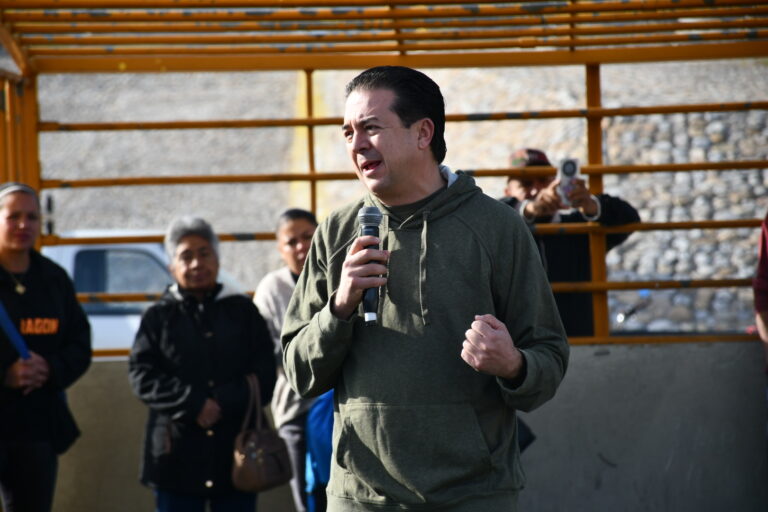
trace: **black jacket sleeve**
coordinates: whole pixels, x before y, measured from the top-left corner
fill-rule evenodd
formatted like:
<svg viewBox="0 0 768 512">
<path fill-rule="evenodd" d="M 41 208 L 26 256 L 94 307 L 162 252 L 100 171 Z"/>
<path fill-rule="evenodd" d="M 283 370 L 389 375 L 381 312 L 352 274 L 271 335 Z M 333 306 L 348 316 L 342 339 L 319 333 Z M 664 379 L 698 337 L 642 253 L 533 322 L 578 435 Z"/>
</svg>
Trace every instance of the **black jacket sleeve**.
<svg viewBox="0 0 768 512">
<path fill-rule="evenodd" d="M 638 222 L 640 221 L 640 217 L 636 209 L 627 202 L 622 199 L 605 194 L 600 194 L 596 196 L 600 202 L 601 212 L 599 223 L 605 226 L 615 226 Z M 631 232 L 619 233 L 609 234 L 606 241 L 607 245 L 607 251 L 623 243 L 629 236 Z"/>
<path fill-rule="evenodd" d="M 159 308 L 152 307 L 144 314 L 133 345 L 129 361 L 129 377 L 131 385 L 136 396 L 152 409 L 168 414 L 175 419 L 194 422 L 208 396 L 205 389 L 197 389 L 190 383 L 184 381 L 172 372 L 160 347 L 163 319 Z"/>
</svg>

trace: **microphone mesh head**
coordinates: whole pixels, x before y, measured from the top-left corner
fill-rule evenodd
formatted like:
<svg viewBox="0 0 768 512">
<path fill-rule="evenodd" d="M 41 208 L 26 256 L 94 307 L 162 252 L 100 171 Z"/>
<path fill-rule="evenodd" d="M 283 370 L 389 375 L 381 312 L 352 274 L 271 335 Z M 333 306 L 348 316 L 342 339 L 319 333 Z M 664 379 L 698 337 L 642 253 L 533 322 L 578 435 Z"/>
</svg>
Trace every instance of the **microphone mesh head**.
<svg viewBox="0 0 768 512">
<path fill-rule="evenodd" d="M 367 207 L 363 207 L 359 210 L 358 215 L 359 224 L 365 226 L 379 226 L 382 219 L 382 214 L 378 208 L 374 206 L 369 206 Z"/>
</svg>

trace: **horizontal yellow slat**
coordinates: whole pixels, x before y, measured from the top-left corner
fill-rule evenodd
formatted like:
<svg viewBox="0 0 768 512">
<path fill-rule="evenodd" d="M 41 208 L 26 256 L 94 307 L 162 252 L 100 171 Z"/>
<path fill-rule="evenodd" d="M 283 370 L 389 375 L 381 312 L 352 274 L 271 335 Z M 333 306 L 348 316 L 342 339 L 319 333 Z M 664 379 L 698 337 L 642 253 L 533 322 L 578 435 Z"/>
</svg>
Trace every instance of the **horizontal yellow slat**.
<svg viewBox="0 0 768 512">
<path fill-rule="evenodd" d="M 547 119 L 556 118 L 593 118 L 619 116 L 726 111 L 743 111 L 768 109 L 768 101 L 755 101 L 751 102 L 741 102 L 675 105 L 664 105 L 637 107 L 595 108 L 543 111 L 474 113 L 466 114 L 448 114 L 445 119 L 449 122 L 480 122 L 498 120 Z M 75 123 L 62 123 L 51 121 L 38 122 L 38 130 L 42 132 L 69 131 L 112 131 L 135 130 L 176 130 L 199 129 L 237 129 L 271 127 L 318 126 L 341 126 L 343 121 L 341 117 L 320 118 L 221 120 L 105 122 Z"/>
<path fill-rule="evenodd" d="M 324 181 L 351 180 L 356 179 L 355 172 L 341 171 L 324 172 L 295 173 L 238 174 L 234 175 L 228 174 L 211 173 L 204 175 L 168 176 L 142 176 L 115 178 L 95 178 L 74 180 L 46 179 L 41 181 L 41 188 L 74 188 L 97 187 L 219 183 L 248 183 L 290 181 L 306 181 L 311 182 Z M 588 175 L 664 172 L 692 172 L 702 170 L 759 169 L 768 167 L 768 161 L 736 161 L 646 165 L 623 165 L 619 166 L 597 165 L 585 165 L 581 167 L 581 172 Z M 483 177 L 506 176 L 522 177 L 551 175 L 555 173 L 555 167 L 529 167 L 518 169 L 487 169 L 465 170 L 473 175 Z"/>
<path fill-rule="evenodd" d="M 606 64 L 767 57 L 768 53 L 768 41 L 750 41 L 734 43 L 714 43 L 685 46 L 653 46 L 638 48 L 539 51 L 442 53 L 398 55 L 335 55 L 331 54 L 299 55 L 284 54 L 280 55 L 205 55 L 191 56 L 169 55 L 145 56 L 115 55 L 87 56 L 39 56 L 30 58 L 39 73 L 138 72 L 165 72 L 286 70 L 307 69 L 324 70 L 365 69 L 377 65 L 399 65 L 422 69 L 435 68 L 580 65 L 598 62 Z"/>
<path fill-rule="evenodd" d="M 386 3 L 347 9 L 325 8 L 321 2 L 315 8 L 213 9 L 113 9 L 109 8 L 77 9 L 9 9 L 4 14 L 5 21 L 48 21 L 52 19 L 59 21 L 72 22 L 98 19 L 102 21 L 214 21 L 218 20 L 237 21 L 254 20 L 285 21 L 310 19 L 315 20 L 397 19 L 410 18 L 472 17 L 525 15 L 534 12 L 540 15 L 559 13 L 598 13 L 602 12 L 675 10 L 685 16 L 685 8 L 713 7 L 709 0 L 659 0 L 651 2 L 640 0 L 627 1 L 564 3 L 545 2 L 503 6 L 475 4 L 418 6 L 391 8 Z M 748 2 L 741 0 L 717 0 L 717 7 L 758 5 L 766 1 Z"/>
<path fill-rule="evenodd" d="M 536 233 L 541 235 L 554 234 L 575 234 L 596 233 L 605 234 L 638 231 L 695 229 L 723 229 L 756 228 L 761 225 L 761 219 L 736 219 L 732 220 L 715 220 L 649 223 L 636 223 L 612 227 L 605 227 L 595 223 L 567 223 L 542 225 L 537 227 Z M 709 281 L 685 281 L 668 281 L 634 282 L 626 284 L 624 288 L 618 288 L 615 282 L 598 282 L 556 283 L 558 287 L 557 291 L 602 291 L 612 289 L 633 289 L 687 287 L 709 287 Z M 158 243 L 163 241 L 163 235 L 142 235 L 111 237 L 63 237 L 48 234 L 41 236 L 41 245 L 82 245 L 112 243 Z M 247 233 L 222 233 L 218 235 L 221 241 L 258 241 L 275 240 L 275 235 L 271 232 L 251 232 Z M 745 286 L 748 280 L 722 281 L 722 286 Z"/>
<path fill-rule="evenodd" d="M 716 333 L 693 333 L 689 334 L 681 333 L 680 334 L 638 335 L 622 335 L 616 334 L 612 336 L 592 337 L 577 337 L 569 338 L 570 345 L 600 345 L 645 344 L 676 343 L 719 342 L 738 342 L 759 341 L 759 337 L 755 334 L 727 333 L 718 334 Z"/>
<path fill-rule="evenodd" d="M 87 34 L 67 35 L 26 35 L 21 37 L 21 45 L 53 47 L 60 45 L 74 47 L 78 46 L 155 45 L 172 48 L 176 45 L 197 45 L 309 44 L 348 43 L 367 41 L 459 40 L 466 41 L 485 39 L 533 38 L 541 42 L 541 46 L 552 45 L 553 41 L 542 38 L 591 36 L 609 34 L 622 34 L 703 30 L 715 30 L 761 28 L 768 28 L 768 17 L 759 19 L 681 23 L 662 23 L 638 25 L 608 26 L 597 26 L 582 28 L 552 28 L 532 27 L 517 29 L 402 31 L 388 30 L 384 31 L 326 32 L 280 34 L 276 33 L 266 34 L 238 33 L 216 34 L 199 34 L 119 35 Z M 616 40 L 590 39 L 592 44 L 608 44 Z M 749 33 L 759 38 L 759 33 Z M 572 24 L 572 20 L 562 22 Z"/>
<path fill-rule="evenodd" d="M 9 8 L 63 9 L 88 8 L 102 9 L 107 8 L 149 8 L 153 9 L 166 8 L 223 8 L 227 7 L 256 8 L 313 7 L 318 7 L 318 0 L 166 0 L 0 0 L 0 7 Z M 385 2 L 378 0 L 328 0 L 321 3 L 325 6 L 349 7 L 353 3 L 357 6 L 372 6 L 391 5 L 396 6 L 419 5 L 457 4 L 485 4 L 512 3 L 507 0 L 474 0 L 470 3 L 466 0 L 389 0 Z M 538 0 L 524 0 L 529 3 L 533 3 Z"/>
<path fill-rule="evenodd" d="M 27 50 L 30 56 L 143 55 L 163 55 L 167 54 L 182 55 L 236 54 L 265 55 L 301 54 L 312 55 L 332 53 L 346 55 L 364 53 L 459 51 L 486 49 L 552 48 L 559 47 L 591 47 L 627 45 L 633 47 L 646 44 L 673 43 L 686 43 L 696 45 L 709 41 L 768 39 L 768 30 L 750 30 L 715 33 L 698 33 L 694 36 L 689 34 L 642 35 L 625 37 L 555 38 L 542 39 L 530 38 L 507 39 L 486 41 L 470 40 L 451 41 L 438 43 L 430 42 L 395 43 L 382 42 L 367 44 L 344 43 L 340 44 L 326 43 L 321 40 L 313 44 L 281 45 L 180 45 L 173 46 L 147 45 L 102 47 L 86 46 L 30 46 Z"/>
<path fill-rule="evenodd" d="M 635 29 L 647 22 L 656 22 L 660 20 L 673 20 L 679 24 L 681 13 L 673 10 L 660 11 L 591 13 L 507 16 L 478 18 L 445 18 L 437 25 L 432 21 L 424 19 L 402 19 L 343 20 L 275 22 L 244 21 L 235 23 L 225 22 L 118 22 L 85 21 L 77 22 L 58 21 L 54 18 L 43 22 L 10 22 L 14 32 L 21 34 L 79 34 L 86 36 L 95 33 L 148 33 L 187 32 L 191 33 L 260 31 L 283 32 L 317 30 L 365 31 L 376 30 L 417 29 L 429 31 L 451 28 L 471 27 L 476 29 L 484 27 L 495 27 L 546 26 L 562 24 L 587 25 L 616 23 L 612 30 L 618 31 Z M 722 19 L 750 16 L 765 16 L 768 12 L 768 6 L 750 6 L 700 9 L 692 8 L 685 11 L 685 16 L 692 19 L 713 18 Z"/>
</svg>

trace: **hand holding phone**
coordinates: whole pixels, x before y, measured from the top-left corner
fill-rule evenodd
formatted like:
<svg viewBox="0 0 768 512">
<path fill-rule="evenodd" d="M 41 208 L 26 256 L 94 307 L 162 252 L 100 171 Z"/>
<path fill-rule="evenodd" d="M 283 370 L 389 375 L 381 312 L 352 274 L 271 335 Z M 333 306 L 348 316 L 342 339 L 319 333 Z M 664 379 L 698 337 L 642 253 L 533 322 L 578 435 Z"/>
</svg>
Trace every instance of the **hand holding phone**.
<svg viewBox="0 0 768 512">
<path fill-rule="evenodd" d="M 580 177 L 578 160 L 576 159 L 568 158 L 561 161 L 558 169 L 557 178 L 559 180 L 558 191 L 561 201 L 564 206 L 571 207 L 569 196 L 575 185 L 575 181 Z"/>
</svg>

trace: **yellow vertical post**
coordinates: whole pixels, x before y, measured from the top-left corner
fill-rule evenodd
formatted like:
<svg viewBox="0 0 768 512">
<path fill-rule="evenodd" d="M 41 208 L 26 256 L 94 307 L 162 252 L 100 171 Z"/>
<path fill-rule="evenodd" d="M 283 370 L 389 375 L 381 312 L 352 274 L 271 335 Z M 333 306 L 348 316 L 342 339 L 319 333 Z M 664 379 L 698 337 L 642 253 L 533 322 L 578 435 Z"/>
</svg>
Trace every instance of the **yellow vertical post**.
<svg viewBox="0 0 768 512">
<path fill-rule="evenodd" d="M 312 78 L 313 70 L 309 69 L 305 69 L 306 91 L 306 100 L 307 118 L 310 119 L 314 117 L 313 104 L 313 80 Z M 309 174 L 316 174 L 315 161 L 315 153 L 314 126 L 308 124 L 307 129 L 308 158 Z M 310 190 L 310 209 L 313 213 L 317 213 L 317 181 L 313 179 L 309 182 Z"/>
<path fill-rule="evenodd" d="M 6 100 L 4 121 L 6 129 L 6 158 L 7 166 L 6 181 L 18 181 L 18 135 L 17 128 L 18 126 L 16 118 L 18 110 L 18 104 L 15 90 L 15 86 L 10 80 L 6 80 L 4 87 L 4 93 Z"/>
<path fill-rule="evenodd" d="M 24 133 L 23 135 L 22 110 L 21 98 L 23 89 L 20 81 L 12 84 L 13 97 L 12 101 L 13 109 L 13 114 L 12 118 L 15 147 L 15 173 L 14 171 L 15 181 L 22 182 L 25 172 L 24 147 L 23 142 Z"/>
<path fill-rule="evenodd" d="M 6 82 L 9 81 L 5 78 L 0 78 L 0 163 L 0 182 L 8 181 L 9 166 L 8 165 L 8 148 L 6 114 L 8 99 L 6 95 Z"/>
<path fill-rule="evenodd" d="M 23 163 L 21 180 L 39 192 L 41 180 L 41 172 L 39 163 L 38 122 L 37 79 L 35 75 L 29 75 L 19 85 L 21 110 L 20 115 L 21 126 L 19 132 L 22 142 L 22 151 L 19 158 Z"/>
<path fill-rule="evenodd" d="M 589 240 L 592 281 L 605 281 L 607 277 L 605 260 L 606 248 L 606 235 L 598 233 L 589 233 Z M 602 165 L 602 116 L 595 116 L 589 115 L 587 119 L 587 129 L 588 163 L 592 165 Z M 594 336 L 609 336 L 609 330 L 607 290 L 592 293 Z M 586 96 L 588 110 L 601 107 L 601 95 L 600 68 L 599 64 L 586 64 Z M 603 193 L 603 175 L 590 175 L 589 184 L 590 191 L 594 194 Z"/>
</svg>

